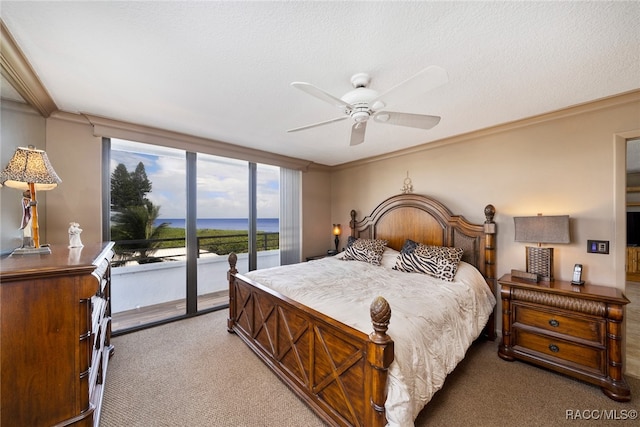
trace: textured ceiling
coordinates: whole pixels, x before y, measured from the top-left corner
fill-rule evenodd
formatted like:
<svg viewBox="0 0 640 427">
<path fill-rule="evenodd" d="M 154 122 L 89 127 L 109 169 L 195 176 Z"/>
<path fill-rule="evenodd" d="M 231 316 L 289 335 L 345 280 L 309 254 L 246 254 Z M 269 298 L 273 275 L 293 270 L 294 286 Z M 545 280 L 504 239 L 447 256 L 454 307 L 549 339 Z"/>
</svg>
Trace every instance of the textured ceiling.
<svg viewBox="0 0 640 427">
<path fill-rule="evenodd" d="M 60 110 L 103 116 L 264 150 L 329 165 L 353 161 L 524 118 L 640 88 L 640 2 L 212 2 L 16 2 L 3 0 L 0 13 L 3 21 Z M 288 129 L 338 117 L 341 111 L 290 86 L 293 81 L 307 81 L 339 97 L 351 89 L 350 76 L 361 71 L 372 75 L 371 87 L 382 92 L 432 64 L 447 69 L 450 82 L 429 92 L 415 94 L 392 108 L 398 111 L 442 116 L 441 123 L 429 131 L 370 122 L 364 144 L 349 147 L 350 120 L 288 134 Z"/>
</svg>

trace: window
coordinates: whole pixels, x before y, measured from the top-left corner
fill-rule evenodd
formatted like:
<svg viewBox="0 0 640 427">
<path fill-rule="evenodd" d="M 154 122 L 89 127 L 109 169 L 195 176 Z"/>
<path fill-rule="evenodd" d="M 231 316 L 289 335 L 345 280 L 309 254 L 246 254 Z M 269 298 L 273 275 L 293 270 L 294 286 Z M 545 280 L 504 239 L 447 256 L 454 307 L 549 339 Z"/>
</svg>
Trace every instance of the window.
<svg viewBox="0 0 640 427">
<path fill-rule="evenodd" d="M 128 141 L 112 139 L 110 154 L 110 198 L 104 201 L 110 203 L 110 239 L 116 241 L 112 275 L 111 301 L 112 317 L 112 330 L 127 329 L 146 323 L 154 323 L 185 314 L 186 280 L 185 213 L 186 164 L 184 151 Z"/>
<path fill-rule="evenodd" d="M 256 168 L 256 231 L 257 229 L 256 250 L 259 255 L 257 258 L 256 268 L 267 268 L 280 265 L 280 167 L 258 164 Z"/>
<path fill-rule="evenodd" d="M 280 177 L 287 169 L 228 158 L 118 139 L 105 139 L 105 152 L 109 157 L 110 197 L 104 200 L 110 205 L 104 209 L 111 226 L 106 230 L 107 238 L 116 241 L 117 254 L 112 273 L 112 313 L 114 334 L 226 306 L 228 302 L 228 285 L 226 281 L 227 254 L 237 252 L 239 272 L 280 265 L 281 192 Z M 128 233 L 132 227 L 131 221 L 142 231 Z M 293 171 L 298 180 L 300 172 Z M 299 218 L 293 226 L 299 227 Z"/>
<path fill-rule="evenodd" d="M 231 252 L 237 253 L 239 257 L 237 268 L 246 272 L 247 270 L 249 200 L 248 195 L 248 162 L 204 154 L 197 154 L 196 183 L 196 225 L 198 240 L 198 253 L 197 257 L 198 271 L 197 278 L 198 310 L 219 306 L 228 302 L 228 285 L 225 272 L 228 268 L 227 255 Z"/>
</svg>

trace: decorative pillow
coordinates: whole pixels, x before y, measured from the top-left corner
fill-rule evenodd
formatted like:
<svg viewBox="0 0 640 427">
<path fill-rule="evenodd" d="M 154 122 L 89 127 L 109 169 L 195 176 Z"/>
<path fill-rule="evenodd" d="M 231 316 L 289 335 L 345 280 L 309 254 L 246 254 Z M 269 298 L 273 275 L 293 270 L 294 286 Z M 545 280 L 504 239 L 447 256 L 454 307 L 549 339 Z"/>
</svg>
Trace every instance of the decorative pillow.
<svg viewBox="0 0 640 427">
<path fill-rule="evenodd" d="M 446 281 L 452 281 L 455 275 L 463 253 L 463 249 L 451 247 L 431 246 L 421 244 L 408 239 L 405 243 L 396 262 L 394 269 L 406 272 L 416 272 L 425 274 Z"/>
<path fill-rule="evenodd" d="M 385 247 L 382 257 L 380 266 L 391 269 L 396 265 L 396 262 L 400 252 L 389 247 Z"/>
<path fill-rule="evenodd" d="M 344 252 L 343 260 L 354 260 L 363 261 L 375 265 L 380 265 L 381 263 L 383 252 L 388 242 L 386 240 L 366 239 L 357 239 L 351 236 L 349 236 L 346 248 Z"/>
</svg>

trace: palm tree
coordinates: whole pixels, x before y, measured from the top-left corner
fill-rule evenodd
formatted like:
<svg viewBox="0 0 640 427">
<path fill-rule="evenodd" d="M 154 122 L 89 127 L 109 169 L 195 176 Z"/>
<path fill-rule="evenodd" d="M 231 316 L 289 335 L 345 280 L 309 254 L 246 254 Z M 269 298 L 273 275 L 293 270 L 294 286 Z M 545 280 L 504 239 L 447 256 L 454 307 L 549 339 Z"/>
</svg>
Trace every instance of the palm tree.
<svg viewBox="0 0 640 427">
<path fill-rule="evenodd" d="M 117 245 L 116 249 L 121 259 L 128 258 L 137 258 L 139 263 L 143 263 L 156 262 L 161 260 L 151 257 L 162 243 L 154 240 L 159 238 L 162 230 L 168 227 L 169 223 L 162 223 L 156 227 L 154 224 L 159 215 L 160 206 L 154 206 L 150 201 L 144 205 L 140 206 L 132 206 L 124 208 L 120 211 L 115 213 L 112 219 L 113 224 L 111 228 L 112 240 L 132 241 L 134 242 Z"/>
</svg>

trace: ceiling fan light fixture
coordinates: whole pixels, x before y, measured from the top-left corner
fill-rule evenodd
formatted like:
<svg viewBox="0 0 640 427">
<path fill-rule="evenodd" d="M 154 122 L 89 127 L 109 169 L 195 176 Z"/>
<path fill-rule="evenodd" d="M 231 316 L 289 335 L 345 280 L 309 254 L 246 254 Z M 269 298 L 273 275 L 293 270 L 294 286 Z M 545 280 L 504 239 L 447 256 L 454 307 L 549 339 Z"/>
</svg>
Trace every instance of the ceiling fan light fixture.
<svg viewBox="0 0 640 427">
<path fill-rule="evenodd" d="M 355 122 L 359 123 L 367 121 L 369 119 L 370 115 L 367 111 L 356 111 L 351 114 L 351 116 Z"/>
<path fill-rule="evenodd" d="M 378 100 L 379 101 L 375 101 L 371 106 L 371 110 L 376 111 L 380 110 L 386 106 L 387 105 L 383 102 Z"/>
<path fill-rule="evenodd" d="M 377 91 L 364 87 L 359 87 L 348 92 L 340 99 L 348 104 L 352 105 L 361 104 L 367 104 L 378 97 L 379 95 Z"/>
<path fill-rule="evenodd" d="M 378 122 L 386 122 L 389 120 L 390 116 L 389 114 L 383 112 L 376 115 L 375 116 L 375 120 Z"/>
</svg>

